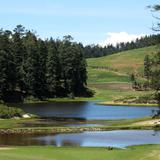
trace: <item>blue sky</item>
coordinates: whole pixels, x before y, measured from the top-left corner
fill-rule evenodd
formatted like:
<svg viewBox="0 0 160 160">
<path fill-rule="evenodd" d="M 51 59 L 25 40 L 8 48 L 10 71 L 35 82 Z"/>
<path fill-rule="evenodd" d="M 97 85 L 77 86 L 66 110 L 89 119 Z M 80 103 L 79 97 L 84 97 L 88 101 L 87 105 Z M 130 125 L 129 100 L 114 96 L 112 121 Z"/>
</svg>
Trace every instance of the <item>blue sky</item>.
<svg viewBox="0 0 160 160">
<path fill-rule="evenodd" d="M 28 29 L 32 29 L 36 30 L 38 35 L 43 38 L 49 37 L 51 36 L 55 38 L 61 38 L 65 35 L 71 34 L 77 42 L 82 42 L 85 44 L 98 43 L 106 41 L 109 35 L 112 36 L 112 33 L 116 33 L 119 38 L 124 34 L 118 34 L 121 32 L 128 34 L 128 36 L 132 35 L 151 34 L 154 32 L 151 30 L 152 24 L 155 21 L 150 12 L 146 7 L 146 6 L 155 4 L 159 3 L 158 0 L 78 0 L 15 0 L 0 0 L 0 18 L 1 22 L 0 24 L 0 28 L 9 29 L 13 29 L 18 24 L 22 24 Z"/>
</svg>

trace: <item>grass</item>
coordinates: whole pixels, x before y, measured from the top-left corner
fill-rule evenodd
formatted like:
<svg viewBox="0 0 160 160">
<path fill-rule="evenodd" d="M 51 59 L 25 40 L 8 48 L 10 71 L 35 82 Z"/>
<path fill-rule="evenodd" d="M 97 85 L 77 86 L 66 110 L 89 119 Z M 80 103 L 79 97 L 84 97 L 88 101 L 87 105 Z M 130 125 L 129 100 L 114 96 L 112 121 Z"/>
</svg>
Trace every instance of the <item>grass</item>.
<svg viewBox="0 0 160 160">
<path fill-rule="evenodd" d="M 23 160 L 21 159 L 28 160 L 107 160 L 136 160 L 134 159 L 141 160 L 160 160 L 160 145 L 141 145 L 143 146 L 138 146 L 128 147 L 128 148 L 124 150 L 118 149 L 109 150 L 105 148 L 91 148 L 83 147 L 85 148 L 75 147 L 62 147 L 58 148 L 54 147 L 13 147 L 9 149 L 4 149 L 0 148 L 0 159 L 5 160 Z"/>
<path fill-rule="evenodd" d="M 133 73 L 139 75 L 139 81 L 144 80 L 143 76 L 142 78 L 143 72 L 143 67 L 144 59 L 145 55 L 150 54 L 154 52 L 158 49 L 157 46 L 151 46 L 149 47 L 148 47 L 126 51 L 111 55 L 103 57 L 97 58 L 91 58 L 87 59 L 88 69 L 87 67 L 88 75 L 88 85 L 91 89 L 95 91 L 95 95 L 91 98 L 86 100 L 98 100 L 105 101 L 106 105 L 109 102 L 114 102 L 114 100 L 129 97 L 129 96 L 134 97 L 150 94 L 152 92 L 150 91 L 136 91 L 132 90 L 130 78 L 130 74 Z"/>
<path fill-rule="evenodd" d="M 45 131 L 53 133 L 54 131 L 57 132 L 59 131 L 62 132 L 68 131 L 75 132 L 79 131 L 78 132 L 82 129 L 90 130 L 99 129 L 105 130 L 122 129 L 146 129 L 154 127 L 154 125 L 136 125 L 137 122 L 145 122 L 150 120 L 154 120 L 150 117 L 147 117 L 143 118 L 132 119 L 112 120 L 70 120 L 72 119 L 67 120 L 67 119 L 62 120 L 36 119 L 38 118 L 32 119 L 8 119 L 0 120 L 0 129 L 10 129 L 10 131 L 17 131 L 15 132 L 27 130 L 28 132 L 31 130 L 36 133 L 37 131 L 38 130 L 39 130 L 44 133 Z M 74 127 L 64 126 L 70 124 L 97 124 L 101 126 L 85 127 Z"/>
<path fill-rule="evenodd" d="M 113 83 L 100 83 L 88 84 L 88 87 L 94 91 L 95 92 L 94 96 L 89 98 L 81 97 L 75 97 L 74 99 L 66 98 L 53 98 L 48 100 L 51 102 L 58 101 L 58 102 L 75 101 L 104 101 L 106 104 L 111 102 L 114 103 L 114 99 L 115 100 L 128 97 L 134 97 L 141 96 L 145 95 L 150 94 L 153 92 L 151 91 L 135 91 L 131 89 L 131 84 L 129 83 L 122 83 L 117 82 Z M 134 105 L 136 106 L 138 104 L 132 104 L 134 107 Z M 145 105 L 148 106 L 148 104 Z"/>
<path fill-rule="evenodd" d="M 142 48 L 138 49 L 135 49 L 127 51 L 122 52 L 108 56 L 97 58 L 91 58 L 87 60 L 88 64 L 88 66 L 102 67 L 106 67 L 117 71 L 121 73 L 128 73 L 126 74 L 133 73 L 134 71 L 138 72 L 137 71 L 141 72 L 143 69 L 143 64 L 145 55 L 150 54 L 153 52 L 154 52 L 157 50 L 157 46 L 151 46 L 149 47 Z"/>
<path fill-rule="evenodd" d="M 141 96 L 145 94 L 149 94 L 152 92 L 148 91 L 149 92 L 143 91 L 134 91 L 131 89 L 123 89 L 124 83 L 120 84 L 121 83 L 116 83 L 111 87 L 107 84 L 109 83 L 105 83 L 100 85 L 94 84 L 89 85 L 95 92 L 94 98 L 93 96 L 91 99 L 104 101 L 111 102 L 111 101 L 113 102 L 114 100 L 130 96 Z M 115 85 L 116 85 L 119 84 L 119 86 L 115 87 Z M 128 84 L 124 84 L 127 86 L 128 86 Z"/>
<path fill-rule="evenodd" d="M 112 71 L 101 69 L 93 69 L 90 67 L 88 67 L 88 81 L 89 85 L 91 83 L 99 83 L 114 82 L 130 82 L 129 76 L 128 75 L 117 73 L 119 72 Z"/>
</svg>

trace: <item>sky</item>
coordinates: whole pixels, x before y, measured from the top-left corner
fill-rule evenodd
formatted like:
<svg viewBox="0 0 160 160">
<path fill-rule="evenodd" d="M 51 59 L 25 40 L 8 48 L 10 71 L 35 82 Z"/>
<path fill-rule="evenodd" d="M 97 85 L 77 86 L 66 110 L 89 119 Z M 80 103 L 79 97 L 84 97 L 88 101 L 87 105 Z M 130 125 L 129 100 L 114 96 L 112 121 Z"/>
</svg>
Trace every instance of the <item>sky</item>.
<svg viewBox="0 0 160 160">
<path fill-rule="evenodd" d="M 159 4 L 159 0 L 0 0 L 0 28 L 12 30 L 14 29 L 16 25 L 21 24 L 28 29 L 32 29 L 36 31 L 40 38 L 44 38 L 43 39 L 51 37 L 56 38 L 61 38 L 65 35 L 71 35 L 75 41 L 80 42 L 84 44 L 98 44 L 105 45 L 110 43 L 115 44 L 122 41 L 130 41 L 142 36 L 152 34 L 154 33 L 151 28 L 155 21 L 153 15 L 147 7 L 149 5 Z"/>
</svg>

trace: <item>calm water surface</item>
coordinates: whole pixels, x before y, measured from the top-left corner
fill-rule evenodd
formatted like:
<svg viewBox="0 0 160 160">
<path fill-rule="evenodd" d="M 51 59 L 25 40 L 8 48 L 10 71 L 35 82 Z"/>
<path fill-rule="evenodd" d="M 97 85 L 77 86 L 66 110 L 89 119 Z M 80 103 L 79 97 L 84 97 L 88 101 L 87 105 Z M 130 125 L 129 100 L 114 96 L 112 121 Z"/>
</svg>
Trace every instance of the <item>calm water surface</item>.
<svg viewBox="0 0 160 160">
<path fill-rule="evenodd" d="M 42 145 L 61 146 L 77 146 L 98 147 L 105 147 L 110 146 L 114 147 L 123 148 L 127 146 L 135 145 L 148 144 L 160 144 L 160 132 L 151 130 L 119 130 L 115 131 L 108 131 L 90 132 L 74 133 L 70 134 L 66 134 L 46 135 L 6 135 L 0 136 L 0 145 Z"/>
<path fill-rule="evenodd" d="M 39 116 L 46 117 L 53 117 L 82 118 L 89 120 L 94 120 L 92 119 L 98 120 L 103 119 L 101 120 L 110 119 L 125 119 L 138 118 L 152 115 L 152 111 L 158 109 L 157 107 L 136 107 L 128 106 L 130 107 L 124 106 L 105 106 L 99 105 L 94 102 L 54 102 L 54 103 L 26 104 L 22 105 L 21 108 L 26 112 L 34 114 Z"/>
</svg>

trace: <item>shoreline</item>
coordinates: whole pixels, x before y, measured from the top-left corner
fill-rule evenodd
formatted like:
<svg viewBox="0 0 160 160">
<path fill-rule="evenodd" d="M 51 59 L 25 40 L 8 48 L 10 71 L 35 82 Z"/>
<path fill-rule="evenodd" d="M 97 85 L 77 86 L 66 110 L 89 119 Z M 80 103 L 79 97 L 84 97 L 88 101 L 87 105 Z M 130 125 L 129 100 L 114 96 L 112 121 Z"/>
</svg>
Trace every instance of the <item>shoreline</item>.
<svg viewBox="0 0 160 160">
<path fill-rule="evenodd" d="M 159 105 L 155 104 L 151 104 L 145 103 L 147 104 L 141 103 L 121 103 L 109 102 L 105 101 L 107 102 L 104 101 L 103 103 L 103 101 L 101 102 L 95 103 L 99 105 L 104 105 L 117 106 L 131 106 L 135 107 L 133 106 L 138 107 L 160 107 Z"/>
<path fill-rule="evenodd" d="M 152 125 L 133 125 L 127 126 L 123 125 L 125 126 L 117 126 L 105 127 L 107 126 L 101 127 L 52 127 L 36 128 L 22 128 L 4 129 L 0 129 L 0 135 L 15 135 L 21 134 L 25 135 L 30 134 L 50 134 L 67 133 L 73 133 L 88 132 L 104 131 L 121 130 L 160 130 L 160 126 Z"/>
<path fill-rule="evenodd" d="M 32 104 L 47 103 L 55 103 L 55 102 L 59 103 L 63 102 L 67 103 L 72 102 L 76 103 L 77 101 L 77 103 L 80 102 L 94 102 L 95 104 L 102 105 L 118 106 L 131 106 L 135 107 L 133 106 L 146 107 L 144 106 L 149 107 L 160 107 L 160 105 L 156 104 L 142 103 L 124 103 L 122 102 L 116 103 L 112 101 L 99 100 L 93 99 L 87 99 L 89 98 L 85 99 L 82 98 L 78 99 L 80 98 L 71 99 L 67 98 L 69 99 L 65 98 L 63 100 L 63 98 L 61 99 L 57 98 L 59 99 L 55 99 L 40 101 L 27 101 L 23 103 L 14 103 L 15 105 L 18 104 Z"/>
</svg>

